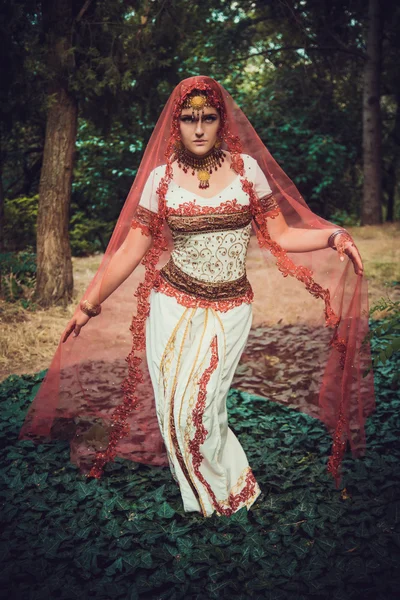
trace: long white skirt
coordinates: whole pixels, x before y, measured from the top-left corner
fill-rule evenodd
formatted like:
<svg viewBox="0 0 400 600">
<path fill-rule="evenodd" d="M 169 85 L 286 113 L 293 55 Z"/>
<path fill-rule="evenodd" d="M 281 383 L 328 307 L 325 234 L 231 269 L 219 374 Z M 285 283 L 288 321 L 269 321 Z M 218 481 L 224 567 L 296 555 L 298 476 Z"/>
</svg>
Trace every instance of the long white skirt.
<svg viewBox="0 0 400 600">
<path fill-rule="evenodd" d="M 252 322 L 252 306 L 245 303 L 224 313 L 208 308 L 187 308 L 179 304 L 175 299 L 153 289 L 150 298 L 150 314 L 146 322 L 146 349 L 148 365 L 154 391 L 159 425 L 167 451 L 171 472 L 180 489 L 185 512 L 197 511 L 208 517 L 215 511 L 219 515 L 230 515 L 245 505 L 249 509 L 261 492 L 248 463 L 244 450 L 236 437 L 228 426 L 226 399 L 237 365 L 246 343 Z"/>
</svg>

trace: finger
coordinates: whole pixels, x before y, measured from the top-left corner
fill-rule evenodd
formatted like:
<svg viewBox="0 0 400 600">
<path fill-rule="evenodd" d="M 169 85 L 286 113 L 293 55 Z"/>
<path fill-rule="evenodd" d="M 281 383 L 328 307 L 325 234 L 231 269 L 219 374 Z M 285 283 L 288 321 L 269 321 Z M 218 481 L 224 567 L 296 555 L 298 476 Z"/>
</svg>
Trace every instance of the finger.
<svg viewBox="0 0 400 600">
<path fill-rule="evenodd" d="M 75 325 L 74 330 L 73 337 L 77 337 L 79 335 L 81 328 L 81 326 L 77 325 Z"/>
<path fill-rule="evenodd" d="M 359 272 L 363 270 L 363 266 L 362 262 L 361 257 L 356 247 L 355 246 L 352 248 L 352 252 L 354 259 L 354 267 L 357 267 L 356 273 L 358 269 L 358 273 Z"/>
<path fill-rule="evenodd" d="M 353 263 L 354 270 L 356 274 L 363 274 L 363 266 L 362 262 L 361 257 L 356 247 L 351 248 L 351 256 L 350 256 Z"/>
<path fill-rule="evenodd" d="M 62 341 L 63 343 L 66 341 L 73 330 L 74 328 L 74 324 L 68 326 L 67 327 L 64 332 Z"/>
</svg>

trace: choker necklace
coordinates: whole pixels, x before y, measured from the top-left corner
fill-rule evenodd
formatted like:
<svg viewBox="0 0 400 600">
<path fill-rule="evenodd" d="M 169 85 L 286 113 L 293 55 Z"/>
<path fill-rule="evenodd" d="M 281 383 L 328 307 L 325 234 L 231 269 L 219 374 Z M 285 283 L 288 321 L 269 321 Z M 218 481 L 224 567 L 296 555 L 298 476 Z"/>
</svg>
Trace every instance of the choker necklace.
<svg viewBox="0 0 400 600">
<path fill-rule="evenodd" d="M 209 186 L 210 175 L 220 167 L 224 161 L 224 152 L 220 149 L 214 146 L 210 152 L 205 156 L 200 157 L 189 153 L 183 144 L 180 144 L 176 152 L 176 157 L 179 169 L 180 167 L 186 174 L 191 168 L 193 177 L 197 172 L 197 177 L 199 181 L 199 189 L 207 189 Z"/>
</svg>

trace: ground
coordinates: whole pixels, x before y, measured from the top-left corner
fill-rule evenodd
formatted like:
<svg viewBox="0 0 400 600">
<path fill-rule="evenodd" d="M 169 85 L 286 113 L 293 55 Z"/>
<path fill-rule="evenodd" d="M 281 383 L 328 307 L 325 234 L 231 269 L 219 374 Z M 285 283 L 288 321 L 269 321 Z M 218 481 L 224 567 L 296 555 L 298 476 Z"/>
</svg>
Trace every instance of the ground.
<svg viewBox="0 0 400 600">
<path fill-rule="evenodd" d="M 17 305 L 0 302 L 0 381 L 12 374 L 32 374 L 47 368 L 58 344 L 60 337 L 78 302 L 100 263 L 102 255 L 73 259 L 74 277 L 74 300 L 67 308 L 56 307 L 46 310 L 28 311 Z M 262 325 L 303 326 L 305 313 L 312 319 L 318 313 L 315 311 L 316 301 L 298 285 L 295 292 L 295 302 L 287 280 L 280 274 L 272 263 L 267 269 L 255 243 L 250 246 L 248 257 L 249 277 L 254 288 L 256 300 L 253 306 L 253 328 L 258 328 Z M 363 258 L 369 289 L 369 301 L 370 307 L 380 298 L 389 294 L 392 299 L 398 298 L 400 294 L 399 289 L 389 288 L 386 284 L 393 281 L 400 281 L 400 223 L 347 229 L 353 236 Z M 131 277 L 132 292 L 143 274 L 140 270 Z M 266 324 L 260 309 L 265 307 L 267 301 L 269 320 Z M 262 336 L 258 341 L 258 348 L 263 342 L 268 343 Z M 130 319 L 129 305 L 126 316 L 127 324 Z M 271 356 L 270 361 L 272 366 L 275 359 Z M 292 328 L 289 333 L 295 334 L 296 330 Z M 96 326 L 94 319 L 89 326 Z M 298 330 L 297 335 L 302 333 Z"/>
</svg>

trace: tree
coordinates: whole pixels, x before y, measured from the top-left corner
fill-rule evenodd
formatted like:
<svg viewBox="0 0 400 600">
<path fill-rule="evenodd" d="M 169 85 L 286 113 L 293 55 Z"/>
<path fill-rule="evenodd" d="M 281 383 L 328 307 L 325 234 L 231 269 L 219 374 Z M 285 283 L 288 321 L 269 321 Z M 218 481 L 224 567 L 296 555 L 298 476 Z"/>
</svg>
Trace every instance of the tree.
<svg viewBox="0 0 400 600">
<path fill-rule="evenodd" d="M 382 31 L 381 0 L 369 0 L 367 44 L 366 52 L 367 56 L 365 61 L 364 72 L 363 99 L 363 160 L 364 182 L 361 224 L 378 224 L 382 222 L 382 158 L 381 154 L 382 142 L 382 136 L 380 108 L 380 83 L 381 61 Z"/>
<path fill-rule="evenodd" d="M 129 120 L 133 119 L 132 102 L 136 100 L 134 119 L 149 123 L 155 111 L 159 112 L 161 91 L 156 88 L 161 82 L 179 80 L 182 66 L 176 58 L 176 48 L 192 29 L 201 26 L 195 16 L 212 10 L 214 3 L 205 1 L 200 8 L 189 6 L 182 0 L 171 5 L 161 0 L 132 0 L 128 2 L 97 0 L 87 0 L 82 4 L 76 0 L 42 0 L 42 19 L 47 53 L 48 105 L 45 146 L 39 190 L 39 203 L 37 237 L 37 278 L 36 299 L 43 307 L 55 302 L 67 302 L 71 297 L 73 286 L 70 247 L 68 237 L 68 222 L 78 114 L 89 119 L 105 132 L 111 128 L 114 119 Z"/>
<path fill-rule="evenodd" d="M 48 84 L 48 107 L 43 162 L 40 179 L 37 230 L 37 272 L 36 301 L 44 307 L 60 301 L 65 303 L 71 299 L 73 290 L 73 281 L 71 255 L 68 233 L 68 223 L 77 126 L 78 107 L 76 98 L 69 88 L 68 81 L 68 72 L 73 66 L 72 40 L 70 34 L 74 19 L 78 17 L 73 14 L 72 0 L 47 0 L 42 2 L 43 29 L 47 39 L 48 55 L 48 67 L 52 75 Z"/>
</svg>

